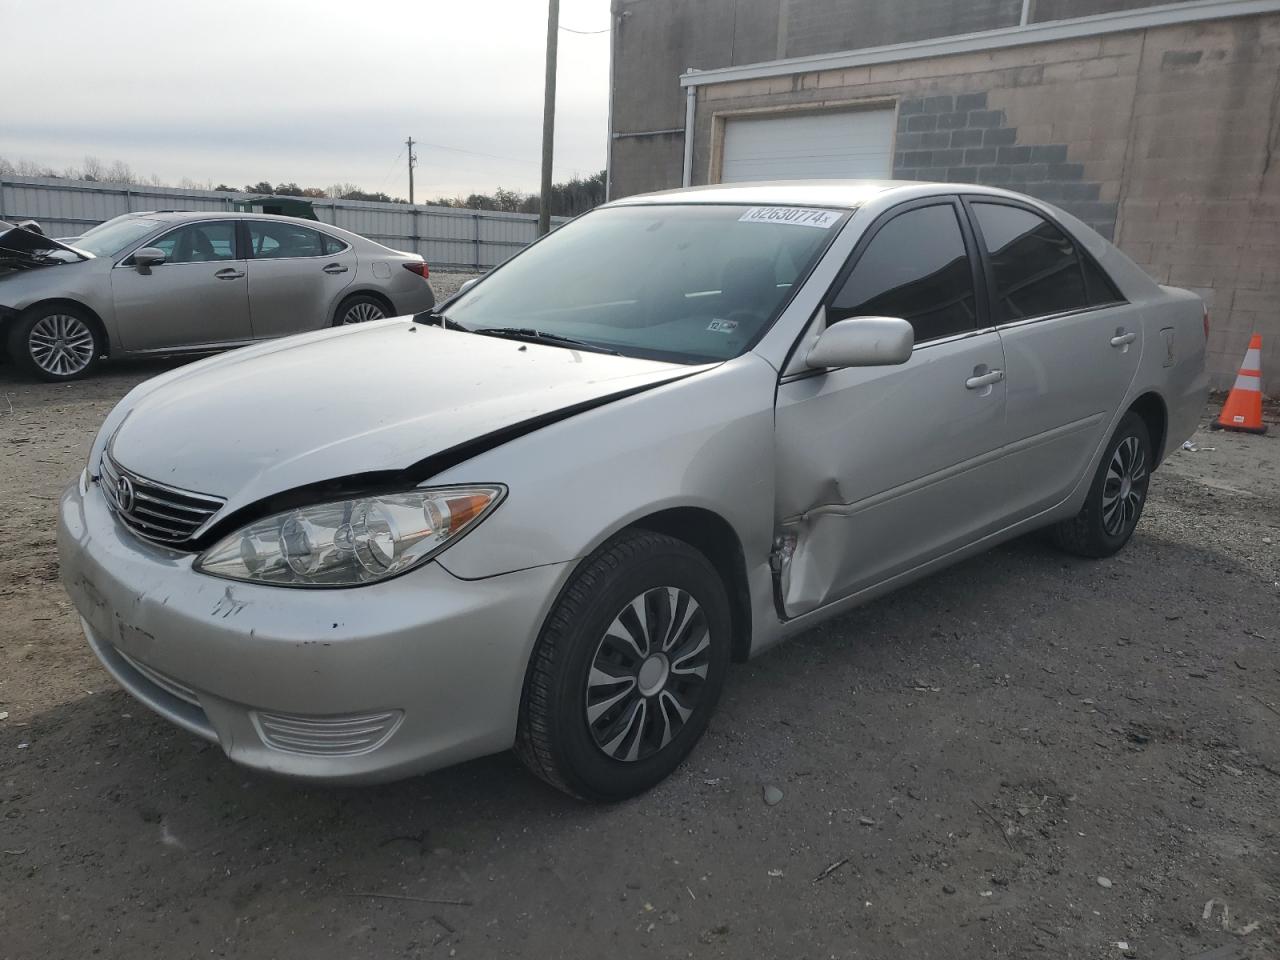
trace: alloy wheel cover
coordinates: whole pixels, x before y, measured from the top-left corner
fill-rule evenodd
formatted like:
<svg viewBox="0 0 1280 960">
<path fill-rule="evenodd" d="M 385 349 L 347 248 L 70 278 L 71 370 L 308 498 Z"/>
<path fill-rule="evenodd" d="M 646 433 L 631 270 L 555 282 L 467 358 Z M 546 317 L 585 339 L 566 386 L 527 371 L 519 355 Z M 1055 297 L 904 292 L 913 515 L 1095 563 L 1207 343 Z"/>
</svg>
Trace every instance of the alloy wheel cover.
<svg viewBox="0 0 1280 960">
<path fill-rule="evenodd" d="M 67 314 L 50 314 L 39 319 L 32 328 L 28 336 L 28 349 L 32 360 L 42 371 L 57 376 L 70 376 L 83 372 L 92 362 L 95 352 L 95 343 L 93 333 L 85 323 L 77 317 Z"/>
<path fill-rule="evenodd" d="M 710 662 L 710 627 L 704 610 L 686 590 L 666 585 L 646 590 L 623 607 L 605 632 L 592 659 L 586 687 L 585 718 L 589 732 L 597 748 L 612 759 L 624 762 L 642 761 L 664 749 L 675 739 L 696 709 L 705 690 Z"/>
</svg>

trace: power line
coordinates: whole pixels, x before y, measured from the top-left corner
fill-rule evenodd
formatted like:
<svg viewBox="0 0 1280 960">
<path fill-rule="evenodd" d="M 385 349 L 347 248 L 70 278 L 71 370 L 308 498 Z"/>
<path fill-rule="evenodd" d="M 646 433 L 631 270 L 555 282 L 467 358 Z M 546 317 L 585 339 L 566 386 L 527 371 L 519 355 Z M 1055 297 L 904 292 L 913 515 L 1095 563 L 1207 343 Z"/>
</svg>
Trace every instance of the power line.
<svg viewBox="0 0 1280 960">
<path fill-rule="evenodd" d="M 416 146 L 424 147 L 469 155 L 486 157 L 505 161 L 531 164 L 535 164 L 538 162 L 524 158 L 518 158 L 463 149 L 440 144 L 423 141 L 415 141 Z"/>
<path fill-rule="evenodd" d="M 387 173 L 382 180 L 379 188 L 379 192 L 384 192 L 399 163 L 401 157 L 404 153 L 403 146 L 389 168 Z"/>
<path fill-rule="evenodd" d="M 596 35 L 610 32 L 611 28 L 606 28 L 598 30 L 579 30 L 561 25 L 558 29 L 572 34 L 583 35 Z"/>
</svg>

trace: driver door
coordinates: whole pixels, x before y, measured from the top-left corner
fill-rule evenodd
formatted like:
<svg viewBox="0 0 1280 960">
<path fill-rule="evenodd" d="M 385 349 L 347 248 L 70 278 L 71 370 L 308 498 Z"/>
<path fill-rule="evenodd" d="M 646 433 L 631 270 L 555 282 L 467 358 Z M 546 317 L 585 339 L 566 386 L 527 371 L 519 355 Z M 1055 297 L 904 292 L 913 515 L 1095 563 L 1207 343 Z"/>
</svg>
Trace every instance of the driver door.
<svg viewBox="0 0 1280 960">
<path fill-rule="evenodd" d="M 787 617 L 793 617 L 875 586 L 968 544 L 1000 526 L 1005 487 L 1000 464 L 1005 409 L 1004 356 L 1000 338 L 988 322 L 973 237 L 956 199 L 939 197 L 899 206 L 876 221 L 855 250 L 826 304 L 827 323 L 859 316 L 893 316 L 911 321 L 917 342 L 910 360 L 899 366 L 790 371 L 780 382 L 776 405 L 777 524 L 791 557 L 780 572 L 779 592 Z"/>
<path fill-rule="evenodd" d="M 238 247 L 234 220 L 211 220 L 183 224 L 144 246 L 160 248 L 166 255 L 165 262 L 139 271 L 128 256 L 111 271 L 111 284 L 121 344 L 128 352 L 141 352 L 212 348 L 251 339 L 246 265 Z"/>
</svg>

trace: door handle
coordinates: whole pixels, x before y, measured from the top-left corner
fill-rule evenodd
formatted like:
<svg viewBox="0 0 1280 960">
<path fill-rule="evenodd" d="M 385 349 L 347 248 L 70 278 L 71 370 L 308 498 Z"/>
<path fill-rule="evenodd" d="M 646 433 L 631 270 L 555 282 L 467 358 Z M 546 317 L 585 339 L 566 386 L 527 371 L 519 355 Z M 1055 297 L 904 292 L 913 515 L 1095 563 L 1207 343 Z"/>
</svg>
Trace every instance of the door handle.
<svg viewBox="0 0 1280 960">
<path fill-rule="evenodd" d="M 1117 348 L 1125 346 L 1134 342 L 1137 338 L 1137 334 L 1133 332 L 1124 333 L 1122 327 L 1110 340 L 1110 345 Z"/>
<path fill-rule="evenodd" d="M 348 272 L 348 268 L 347 266 L 335 263 L 327 265 L 322 269 L 325 273 L 334 275 Z"/>
<path fill-rule="evenodd" d="M 246 273 L 230 268 L 225 268 L 218 271 L 213 275 L 218 279 L 225 280 L 243 278 Z"/>
<path fill-rule="evenodd" d="M 978 389 L 989 386 L 1004 379 L 1004 371 L 1000 369 L 995 369 L 984 374 L 978 375 L 968 378 L 965 382 L 966 388 L 971 390 Z"/>
</svg>

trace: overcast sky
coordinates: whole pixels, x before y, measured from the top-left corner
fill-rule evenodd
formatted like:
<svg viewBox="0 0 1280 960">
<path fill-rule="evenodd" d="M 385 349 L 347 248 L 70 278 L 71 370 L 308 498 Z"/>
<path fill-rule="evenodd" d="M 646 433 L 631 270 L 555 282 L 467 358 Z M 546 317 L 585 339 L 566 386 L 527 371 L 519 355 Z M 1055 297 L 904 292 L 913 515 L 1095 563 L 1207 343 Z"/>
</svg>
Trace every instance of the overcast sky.
<svg viewBox="0 0 1280 960">
<path fill-rule="evenodd" d="M 0 0 L 5 79 L 0 97 L 0 156 L 55 166 L 80 165 L 85 155 L 126 162 L 137 172 L 175 183 L 184 177 L 241 186 L 264 179 L 319 187 L 342 181 L 404 197 L 408 192 L 403 140 L 418 139 L 417 199 L 507 188 L 536 192 L 539 172 L 546 15 L 546 0 L 181 0 Z M 608 33 L 581 35 L 560 30 L 555 179 L 603 170 L 607 135 Z M 609 0 L 561 0 L 561 26 L 581 30 L 607 30 Z"/>
</svg>

